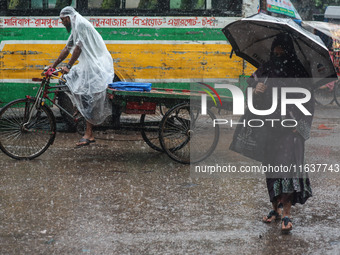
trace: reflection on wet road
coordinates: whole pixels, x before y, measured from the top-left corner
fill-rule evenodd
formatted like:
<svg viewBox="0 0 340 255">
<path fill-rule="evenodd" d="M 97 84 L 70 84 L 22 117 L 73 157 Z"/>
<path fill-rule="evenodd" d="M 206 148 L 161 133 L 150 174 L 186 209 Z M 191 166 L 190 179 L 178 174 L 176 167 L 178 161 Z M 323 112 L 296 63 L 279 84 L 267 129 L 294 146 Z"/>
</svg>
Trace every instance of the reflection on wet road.
<svg viewBox="0 0 340 255">
<path fill-rule="evenodd" d="M 340 254 L 339 212 L 340 178 L 321 178 L 317 175 L 312 175 L 312 185 L 314 196 L 303 206 L 299 205 L 292 209 L 294 228 L 290 235 L 281 235 L 279 221 L 268 225 L 262 223 L 260 218 L 270 210 L 264 178 L 191 178 L 188 166 L 175 163 L 165 155 L 152 150 L 142 141 L 139 134 L 130 133 L 114 135 L 115 141 L 97 139 L 96 143 L 80 149 L 74 149 L 74 144 L 79 137 L 75 134 L 58 133 L 55 143 L 40 157 L 31 161 L 16 161 L 0 153 L 0 254 L 185 254 Z M 340 110 L 335 108 L 318 109 L 313 128 L 312 137 L 306 145 L 306 161 L 311 162 L 321 161 L 339 163 L 340 131 L 339 120 Z M 231 131 L 226 130 L 219 143 L 219 149 L 228 147 Z M 230 152 L 229 161 L 238 164 L 248 160 Z M 333 130 L 317 130 L 320 123 L 332 126 Z M 339 115 L 327 114 L 338 110 Z"/>
</svg>

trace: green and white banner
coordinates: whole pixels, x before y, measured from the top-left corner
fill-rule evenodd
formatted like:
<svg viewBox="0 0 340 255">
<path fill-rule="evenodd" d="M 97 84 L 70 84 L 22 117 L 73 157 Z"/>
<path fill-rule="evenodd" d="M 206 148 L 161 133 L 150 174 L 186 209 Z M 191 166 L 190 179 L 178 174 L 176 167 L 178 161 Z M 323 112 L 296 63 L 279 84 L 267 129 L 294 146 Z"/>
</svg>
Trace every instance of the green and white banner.
<svg viewBox="0 0 340 255">
<path fill-rule="evenodd" d="M 275 13 L 281 14 L 294 18 L 302 20 L 300 16 L 297 11 L 293 5 L 290 0 L 267 0 L 267 11 Z"/>
</svg>

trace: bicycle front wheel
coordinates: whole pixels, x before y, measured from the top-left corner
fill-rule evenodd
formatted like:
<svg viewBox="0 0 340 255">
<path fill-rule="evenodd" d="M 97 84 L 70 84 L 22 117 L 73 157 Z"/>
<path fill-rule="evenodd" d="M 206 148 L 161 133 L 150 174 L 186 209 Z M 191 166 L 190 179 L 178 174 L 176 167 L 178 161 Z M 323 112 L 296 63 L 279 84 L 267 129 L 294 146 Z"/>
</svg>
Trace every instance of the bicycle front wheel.
<svg viewBox="0 0 340 255">
<path fill-rule="evenodd" d="M 47 149 L 54 141 L 56 134 L 56 122 L 53 114 L 49 107 L 39 105 L 34 107 L 35 100 L 31 99 L 20 99 L 11 102 L 2 108 L 0 112 L 0 149 L 9 156 L 15 159 L 32 159 L 37 157 L 47 150 Z"/>
</svg>

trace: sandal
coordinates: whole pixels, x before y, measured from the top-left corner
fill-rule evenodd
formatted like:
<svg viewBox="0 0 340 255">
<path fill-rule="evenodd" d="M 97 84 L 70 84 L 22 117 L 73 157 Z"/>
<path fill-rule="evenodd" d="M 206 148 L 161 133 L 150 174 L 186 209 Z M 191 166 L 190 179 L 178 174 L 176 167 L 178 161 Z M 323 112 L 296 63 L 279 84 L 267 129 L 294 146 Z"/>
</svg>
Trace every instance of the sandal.
<svg viewBox="0 0 340 255">
<path fill-rule="evenodd" d="M 282 218 L 282 222 L 283 223 L 285 227 L 287 227 L 289 222 L 293 223 L 292 222 L 291 219 L 288 217 L 286 216 Z M 282 224 L 281 223 L 281 231 L 284 233 L 289 233 L 292 229 L 292 223 L 291 226 L 289 228 L 285 228 L 285 229 L 282 228 Z"/>
<path fill-rule="evenodd" d="M 276 220 L 280 218 L 280 214 L 274 210 L 271 210 L 267 216 L 266 215 L 266 219 L 264 218 L 263 217 L 263 222 L 266 223 L 270 223 L 274 220 Z M 276 218 L 272 219 L 270 218 L 275 217 Z M 271 219 L 270 222 L 269 219 Z"/>
<path fill-rule="evenodd" d="M 87 146 L 91 143 L 97 142 L 94 140 L 90 140 L 85 138 L 81 138 L 76 145 L 76 147 L 80 147 Z"/>
</svg>

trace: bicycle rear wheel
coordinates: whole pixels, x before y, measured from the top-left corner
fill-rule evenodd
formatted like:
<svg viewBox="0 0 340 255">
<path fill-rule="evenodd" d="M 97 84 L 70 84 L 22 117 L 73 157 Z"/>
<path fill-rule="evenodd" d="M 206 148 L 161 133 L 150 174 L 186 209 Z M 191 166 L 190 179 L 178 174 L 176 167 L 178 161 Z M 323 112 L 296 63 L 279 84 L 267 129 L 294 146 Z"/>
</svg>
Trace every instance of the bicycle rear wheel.
<svg viewBox="0 0 340 255">
<path fill-rule="evenodd" d="M 165 113 L 168 109 L 167 107 L 161 104 L 161 105 L 157 106 L 155 113 L 156 114 L 142 114 L 140 120 L 141 128 L 141 133 L 142 137 L 147 144 L 153 149 L 157 151 L 163 152 L 163 150 L 160 144 L 159 139 L 159 127 L 162 119 Z"/>
<path fill-rule="evenodd" d="M 327 105 L 332 103 L 334 99 L 334 95 L 332 90 L 331 90 L 327 87 L 321 86 L 323 87 L 318 88 L 314 90 L 314 94 L 315 102 L 320 105 Z"/>
<path fill-rule="evenodd" d="M 200 162 L 210 156 L 216 148 L 219 137 L 219 125 L 213 126 L 213 122 L 216 117 L 208 108 L 206 115 L 201 114 L 201 105 L 191 105 L 188 103 L 184 103 L 175 106 L 166 113 L 163 118 L 160 126 L 159 135 L 161 146 L 170 158 L 180 163 L 187 164 Z"/>
<path fill-rule="evenodd" d="M 56 123 L 55 118 L 51 110 L 46 106 L 34 106 L 35 100 L 26 98 L 13 101 L 3 107 L 0 113 L 0 149 L 9 156 L 15 159 L 32 159 L 37 157 L 47 150 L 47 149 L 54 141 L 56 134 Z"/>
<path fill-rule="evenodd" d="M 336 104 L 340 107 L 340 82 L 339 80 L 335 83 L 334 92 L 334 96 Z"/>
</svg>

